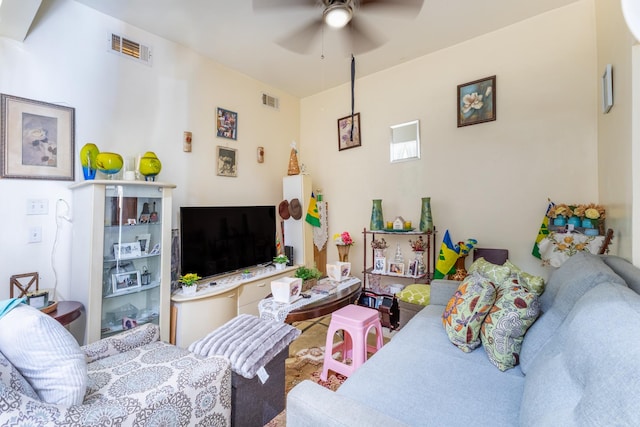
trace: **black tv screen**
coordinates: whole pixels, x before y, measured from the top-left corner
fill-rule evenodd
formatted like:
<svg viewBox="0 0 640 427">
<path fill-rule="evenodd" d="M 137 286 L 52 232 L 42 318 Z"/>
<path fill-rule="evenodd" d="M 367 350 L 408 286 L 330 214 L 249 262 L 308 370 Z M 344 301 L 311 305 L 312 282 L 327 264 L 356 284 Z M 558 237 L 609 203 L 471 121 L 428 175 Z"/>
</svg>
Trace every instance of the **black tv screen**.
<svg viewBox="0 0 640 427">
<path fill-rule="evenodd" d="M 276 253 L 276 219 L 275 206 L 236 206 L 232 207 L 180 207 L 181 274 L 194 273 L 204 277 L 235 271 L 271 262 Z"/>
</svg>

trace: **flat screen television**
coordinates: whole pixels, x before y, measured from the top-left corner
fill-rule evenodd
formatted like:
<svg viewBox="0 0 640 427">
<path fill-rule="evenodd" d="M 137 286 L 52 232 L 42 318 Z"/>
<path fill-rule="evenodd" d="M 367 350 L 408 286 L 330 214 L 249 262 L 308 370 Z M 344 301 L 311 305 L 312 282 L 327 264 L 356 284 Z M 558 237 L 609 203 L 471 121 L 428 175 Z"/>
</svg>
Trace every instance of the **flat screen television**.
<svg viewBox="0 0 640 427">
<path fill-rule="evenodd" d="M 207 277 L 243 269 L 271 262 L 276 254 L 276 213 L 275 206 L 232 206 L 228 207 L 180 207 L 180 218 L 181 274 L 196 273 L 203 277 Z"/>
</svg>

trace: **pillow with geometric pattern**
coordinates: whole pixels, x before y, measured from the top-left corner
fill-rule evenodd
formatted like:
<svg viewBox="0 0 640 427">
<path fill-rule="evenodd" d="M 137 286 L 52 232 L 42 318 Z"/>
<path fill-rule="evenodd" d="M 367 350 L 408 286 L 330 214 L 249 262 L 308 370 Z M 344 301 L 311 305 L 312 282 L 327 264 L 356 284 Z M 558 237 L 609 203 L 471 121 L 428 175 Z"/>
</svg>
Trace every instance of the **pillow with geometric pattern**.
<svg viewBox="0 0 640 427">
<path fill-rule="evenodd" d="M 540 312 L 537 294 L 530 292 L 524 287 L 516 283 L 508 287 L 505 281 L 502 286 L 498 286 L 495 303 L 485 318 L 480 330 L 480 338 L 485 351 L 492 363 L 502 371 L 508 370 L 519 364 L 519 356 L 524 336 L 527 330 L 536 320 Z"/>
<path fill-rule="evenodd" d="M 481 342 L 479 332 L 484 319 L 493 305 L 496 297 L 496 290 L 493 282 L 476 272 L 469 275 L 464 279 L 448 302 L 442 316 L 442 322 L 450 341 L 464 352 L 470 352 L 479 346 Z"/>
<path fill-rule="evenodd" d="M 495 284 L 499 284 L 503 282 L 507 278 L 508 278 L 511 272 L 509 268 L 505 265 L 499 265 L 491 263 L 487 261 L 482 257 L 480 257 L 472 263 L 468 270 L 467 269 L 468 273 L 472 273 L 477 271 L 478 273 L 494 282 Z"/>
<path fill-rule="evenodd" d="M 515 275 L 518 279 L 521 285 L 531 292 L 540 295 L 543 293 L 545 285 L 544 279 L 541 277 L 532 275 L 523 271 L 517 266 L 510 261 L 508 259 L 503 266 L 510 268 L 512 278 Z"/>
</svg>

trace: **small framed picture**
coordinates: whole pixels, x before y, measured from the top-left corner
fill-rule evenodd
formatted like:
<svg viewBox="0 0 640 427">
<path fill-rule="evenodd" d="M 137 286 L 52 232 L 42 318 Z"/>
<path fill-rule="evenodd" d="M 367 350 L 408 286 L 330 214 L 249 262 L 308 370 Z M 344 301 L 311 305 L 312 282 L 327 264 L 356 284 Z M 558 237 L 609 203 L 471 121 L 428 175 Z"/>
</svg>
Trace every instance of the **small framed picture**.
<svg viewBox="0 0 640 427">
<path fill-rule="evenodd" d="M 219 146 L 217 148 L 217 175 L 220 176 L 233 177 L 237 177 L 237 150 L 231 148 Z"/>
<path fill-rule="evenodd" d="M 140 250 L 142 255 L 146 255 L 149 254 L 150 248 L 150 241 L 151 235 L 147 233 L 143 234 L 141 234 L 135 237 L 135 240 L 139 242 L 140 246 Z"/>
<path fill-rule="evenodd" d="M 112 274 L 112 290 L 114 294 L 125 292 L 134 289 L 141 287 L 140 275 L 140 271 L 131 271 L 120 273 Z"/>
<path fill-rule="evenodd" d="M 27 294 L 27 304 L 35 308 L 40 309 L 44 308 L 48 306 L 48 299 L 49 291 L 37 291 L 32 293 Z"/>
<path fill-rule="evenodd" d="M 496 120 L 496 75 L 489 77 L 462 84 L 457 86 L 457 94 L 458 112 L 457 127 L 472 125 Z"/>
<path fill-rule="evenodd" d="M 409 276 L 416 277 L 417 275 L 418 261 L 414 260 L 410 262 L 408 266 L 407 273 Z"/>
<path fill-rule="evenodd" d="M 139 241 L 130 243 L 114 244 L 114 256 L 116 260 L 125 259 L 139 257 L 141 256 L 141 246 Z"/>
<path fill-rule="evenodd" d="M 217 128 L 217 136 L 219 137 L 237 140 L 237 125 L 238 113 L 224 109 L 218 107 L 217 110 L 216 124 Z"/>
<path fill-rule="evenodd" d="M 360 113 L 353 114 L 339 119 L 338 120 L 339 151 L 347 149 L 361 146 L 360 129 Z"/>
<path fill-rule="evenodd" d="M 122 329 L 125 330 L 131 329 L 137 327 L 138 324 L 136 320 L 132 318 L 127 317 L 123 317 L 122 320 Z"/>
<path fill-rule="evenodd" d="M 388 272 L 389 274 L 398 275 L 404 275 L 404 271 L 405 267 L 404 263 L 389 262 L 389 268 Z"/>
<path fill-rule="evenodd" d="M 386 262 L 386 258 L 384 257 L 375 257 L 374 262 L 374 272 L 385 272 Z"/>
<path fill-rule="evenodd" d="M 151 251 L 148 253 L 151 255 L 156 255 L 160 253 L 160 244 L 158 243 L 156 243 L 153 247 Z"/>
</svg>

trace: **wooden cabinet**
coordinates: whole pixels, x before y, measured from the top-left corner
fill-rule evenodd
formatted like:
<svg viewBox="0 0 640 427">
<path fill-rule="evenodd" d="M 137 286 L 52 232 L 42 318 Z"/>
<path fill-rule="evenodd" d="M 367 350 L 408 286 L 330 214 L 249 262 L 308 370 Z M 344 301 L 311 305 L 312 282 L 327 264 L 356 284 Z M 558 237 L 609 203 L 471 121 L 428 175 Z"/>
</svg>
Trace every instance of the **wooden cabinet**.
<svg viewBox="0 0 640 427">
<path fill-rule="evenodd" d="M 171 297 L 171 323 L 172 327 L 171 336 L 171 343 L 181 347 L 186 348 L 193 342 L 200 339 L 230 320 L 240 314 L 250 314 L 258 316 L 258 302 L 271 293 L 271 281 L 286 277 L 293 277 L 297 267 L 288 267 L 283 270 L 277 270 L 273 267 L 261 267 L 252 270 L 253 277 L 245 279 L 238 273 L 224 275 L 205 279 L 204 284 L 199 285 L 197 293 L 192 296 L 187 296 L 178 291 Z M 216 285 L 208 286 L 209 281 Z"/>
<path fill-rule="evenodd" d="M 85 305 L 87 319 L 85 342 L 90 343 L 134 326 L 150 322 L 160 325 L 161 339 L 169 340 L 170 256 L 172 189 L 176 186 L 155 182 L 104 180 L 88 180 L 72 185 L 73 199 L 72 285 L 70 297 Z"/>
</svg>

